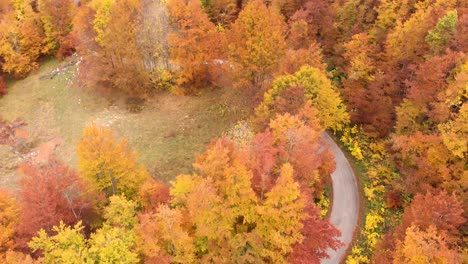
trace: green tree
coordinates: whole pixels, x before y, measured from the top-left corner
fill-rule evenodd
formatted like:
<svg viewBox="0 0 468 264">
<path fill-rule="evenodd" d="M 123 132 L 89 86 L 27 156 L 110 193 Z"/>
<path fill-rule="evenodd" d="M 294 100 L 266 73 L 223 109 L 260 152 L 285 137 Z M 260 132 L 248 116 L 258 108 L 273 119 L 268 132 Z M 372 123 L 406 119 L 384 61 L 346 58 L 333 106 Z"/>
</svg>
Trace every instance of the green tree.
<svg viewBox="0 0 468 264">
<path fill-rule="evenodd" d="M 457 10 L 452 10 L 447 12 L 447 13 L 444 17 L 440 18 L 435 27 L 435 28 L 430 31 L 427 35 L 425 39 L 430 46 L 433 52 L 437 54 L 441 52 L 446 46 L 449 41 L 454 38 L 454 31 L 458 24 L 458 19 Z"/>
</svg>

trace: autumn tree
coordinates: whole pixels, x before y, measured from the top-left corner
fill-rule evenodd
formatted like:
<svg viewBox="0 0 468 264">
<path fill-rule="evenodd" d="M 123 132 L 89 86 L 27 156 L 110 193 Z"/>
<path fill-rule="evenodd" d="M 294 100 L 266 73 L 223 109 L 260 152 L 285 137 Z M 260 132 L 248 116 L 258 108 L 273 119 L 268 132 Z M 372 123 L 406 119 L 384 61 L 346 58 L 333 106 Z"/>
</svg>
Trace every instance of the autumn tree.
<svg viewBox="0 0 468 264">
<path fill-rule="evenodd" d="M 441 133 L 442 140 L 444 144 L 454 156 L 458 157 L 463 159 L 467 157 L 468 151 L 468 104 L 463 104 L 460 110 L 458 116 L 454 120 L 450 120 L 446 123 L 439 126 Z"/>
<path fill-rule="evenodd" d="M 238 86 L 248 86 L 261 87 L 264 81 L 268 79 L 276 68 L 285 51 L 286 46 L 284 34 L 285 26 L 282 16 L 273 8 L 269 8 L 261 1 L 257 0 L 249 3 L 242 11 L 230 30 L 229 59 L 236 71 L 238 79 Z"/>
<path fill-rule="evenodd" d="M 272 136 L 268 131 L 252 140 L 257 143 L 240 146 L 225 138 L 214 141 L 208 148 L 206 152 L 198 157 L 195 166 L 200 175 L 180 175 L 171 185 L 171 207 L 162 204 L 155 212 L 146 212 L 140 216 L 141 224 L 139 232 L 142 239 L 146 261 L 166 263 L 175 262 L 189 263 L 206 262 L 226 263 L 237 262 L 256 262 L 260 260 L 270 262 L 286 262 L 286 257 L 293 249 L 293 245 L 300 244 L 303 239 L 301 232 L 306 216 L 303 211 L 306 202 L 303 198 L 301 185 L 296 182 L 297 177 L 292 166 L 288 162 L 279 163 L 273 146 L 267 146 L 274 143 Z M 260 179 L 255 192 L 253 186 L 255 173 Z M 268 151 L 265 158 L 261 157 L 262 150 Z M 279 171 L 272 168 L 279 165 Z M 289 223 L 286 227 L 281 224 Z M 170 251 L 166 245 L 170 245 Z M 315 219 L 319 220 L 318 214 Z"/>
<path fill-rule="evenodd" d="M 420 230 L 417 226 L 411 226 L 406 231 L 405 239 L 399 242 L 396 249 L 393 263 L 435 263 L 439 262 L 444 263 L 463 263 L 461 255 L 454 250 L 449 248 L 446 242 L 446 238 L 445 234 L 440 232 L 433 226 L 431 226 L 425 231 Z"/>
<path fill-rule="evenodd" d="M 416 9 L 409 19 L 405 21 L 398 21 L 393 31 L 388 34 L 386 41 L 387 54 L 395 61 L 398 61 L 403 63 L 407 62 L 419 63 L 424 60 L 423 56 L 430 47 L 426 41 L 426 35 L 436 24 L 438 18 L 443 16 L 445 10 L 449 10 L 455 8 L 455 1 L 447 0 L 439 0 L 434 3 L 431 1 L 423 1 L 419 2 L 415 5 Z"/>
<path fill-rule="evenodd" d="M 37 62 L 38 58 L 43 52 L 45 35 L 44 34 L 40 19 L 39 14 L 34 11 L 29 0 L 20 0 L 11 5 L 6 13 L 1 14 L 0 31 L 0 55 L 2 58 L 2 70 L 13 75 L 18 78 L 24 77 L 32 70 L 39 66 Z"/>
<path fill-rule="evenodd" d="M 307 125 L 297 116 L 292 116 L 287 113 L 283 115 L 278 115 L 275 119 L 271 120 L 269 127 L 272 132 L 273 141 L 280 150 L 279 157 L 280 162 L 289 162 L 295 169 L 295 179 L 301 183 L 302 187 L 310 187 L 314 195 L 318 195 L 323 189 L 323 187 L 330 183 L 330 175 L 334 169 L 333 157 L 329 151 L 321 147 L 324 143 L 321 137 L 322 130 L 318 123 L 311 123 Z"/>
<path fill-rule="evenodd" d="M 76 50 L 83 58 L 83 62 L 80 67 L 79 74 L 80 81 L 102 90 L 110 90 L 114 89 L 122 91 L 133 97 L 143 98 L 151 94 L 155 85 L 151 80 L 156 80 L 159 75 L 155 70 L 155 65 L 164 54 L 156 53 L 160 42 L 150 43 L 153 35 L 148 33 L 149 28 L 148 14 L 154 9 L 148 10 L 143 14 L 142 4 L 147 4 L 136 0 L 115 1 L 111 0 L 94 0 L 82 4 L 77 13 L 74 23 L 74 29 L 71 36 L 76 42 Z M 163 38 L 160 43 L 165 43 Z"/>
<path fill-rule="evenodd" d="M 397 167 L 401 172 L 405 187 L 408 192 L 414 194 L 418 192 L 429 190 L 432 188 L 443 188 L 448 191 L 460 190 L 462 184 L 461 180 L 463 173 L 463 162 L 458 158 L 452 155 L 443 143 L 441 137 L 434 134 L 426 135 L 419 132 L 414 133 L 416 134 L 394 137 L 393 140 L 393 149 L 395 152 L 393 159 Z"/>
<path fill-rule="evenodd" d="M 138 194 L 138 200 L 143 208 L 151 211 L 156 209 L 161 204 L 167 203 L 170 200 L 169 187 L 166 185 L 158 182 L 152 178 L 148 178 L 140 187 Z"/>
<path fill-rule="evenodd" d="M 19 223 L 19 209 L 18 202 L 8 193 L 4 190 L 0 190 L 0 260 L 3 258 L 8 250 L 13 250 L 15 247 L 15 243 L 14 239 L 16 234 L 15 226 Z"/>
<path fill-rule="evenodd" d="M 245 161 L 247 165 L 252 171 L 253 175 L 252 180 L 252 187 L 257 194 L 263 199 L 265 193 L 271 189 L 274 185 L 275 179 L 274 174 L 274 170 L 277 165 L 277 161 L 280 150 L 274 144 L 272 135 L 270 131 L 268 129 L 263 133 L 257 134 L 246 147 L 245 155 L 246 159 Z"/>
<path fill-rule="evenodd" d="M 233 23 L 237 17 L 238 14 L 245 4 L 246 3 L 242 1 L 228 0 L 202 0 L 201 2 L 203 9 L 208 15 L 213 23 L 217 25 L 221 25 L 224 27 L 229 27 L 231 23 Z"/>
<path fill-rule="evenodd" d="M 42 166 L 38 165 L 28 164 L 22 166 L 21 171 L 25 174 L 20 183 L 21 187 L 20 194 L 20 220 L 17 229 L 18 234 L 17 241 L 20 246 L 24 246 L 40 229 L 44 229 L 48 233 L 52 232 L 52 227 L 62 221 L 67 224 L 72 225 L 83 219 L 85 219 L 91 211 L 93 205 L 87 193 L 87 189 L 85 185 L 74 171 L 65 165 L 52 159 L 49 163 Z"/>
<path fill-rule="evenodd" d="M 77 146 L 77 150 L 79 161 L 79 171 L 82 178 L 97 190 L 102 192 L 108 197 L 123 194 L 129 198 L 135 198 L 142 183 L 150 177 L 145 168 L 137 163 L 137 154 L 131 151 L 129 147 L 126 139 L 117 140 L 111 130 L 107 128 L 97 126 L 93 123 L 84 128 L 82 137 Z"/>
<path fill-rule="evenodd" d="M 441 52 L 446 46 L 450 40 L 454 38 L 454 32 L 457 26 L 458 22 L 458 17 L 457 10 L 448 11 L 444 17 L 440 18 L 435 27 L 430 31 L 428 33 L 425 39 L 430 46 L 433 52 L 437 54 Z"/>
<path fill-rule="evenodd" d="M 28 243 L 29 247 L 34 251 L 42 250 L 44 256 L 38 259 L 43 263 L 85 263 L 88 255 L 86 241 L 83 232 L 84 226 L 79 222 L 73 226 L 67 226 L 61 221 L 59 225 L 53 227 L 51 231 L 54 235 L 49 236 L 45 230 L 41 229 L 36 237 L 32 238 L 31 242 Z"/>
<path fill-rule="evenodd" d="M 415 72 L 415 76 L 412 81 L 411 80 L 407 98 L 424 113 L 424 116 L 429 118 L 430 122 L 439 123 L 449 118 L 450 114 L 450 109 L 446 102 L 449 99 L 447 91 L 449 87 L 449 83 L 452 81 L 451 74 L 455 68 L 461 61 L 463 55 L 455 52 L 448 52 L 447 54 L 433 57 L 420 65 L 418 70 Z"/>
<path fill-rule="evenodd" d="M 128 200 L 121 196 L 111 196 L 109 205 L 104 210 L 104 217 L 105 221 L 103 227 L 99 229 L 91 235 L 88 242 L 89 246 L 88 254 L 90 259 L 95 263 L 139 263 L 138 248 L 137 249 L 135 227 L 137 223 L 136 210 L 137 205 L 135 201 Z"/>
<path fill-rule="evenodd" d="M 443 191 L 439 192 L 441 193 L 436 194 L 429 192 L 423 195 L 418 193 L 404 213 L 403 217 L 403 221 L 400 227 L 398 228 L 400 233 L 404 232 L 404 230 L 412 225 L 417 225 L 422 230 L 427 230 L 430 225 L 434 226 L 437 230 L 446 232 L 447 244 L 453 244 L 461 239 L 460 234 L 459 227 L 467 221 L 463 216 L 463 205 L 457 198 L 455 195 L 450 195 Z"/>
<path fill-rule="evenodd" d="M 290 254 L 294 249 L 290 246 L 296 243 L 300 243 L 304 238 L 300 231 L 304 226 L 303 220 L 306 218 L 306 215 L 297 213 L 305 209 L 305 200 L 301 196 L 299 184 L 293 180 L 293 168 L 288 162 L 281 167 L 281 171 L 274 187 L 266 195 L 264 203 L 259 209 L 260 215 L 256 228 L 260 237 L 264 240 L 265 248 L 260 252 L 260 256 L 265 260 L 272 263 L 284 261 L 284 256 Z"/>
<path fill-rule="evenodd" d="M 272 88 L 265 93 L 263 101 L 255 110 L 256 118 L 256 122 L 261 125 L 265 125 L 269 119 L 273 117 L 278 113 L 277 104 L 281 97 L 280 95 L 283 91 L 292 87 L 298 87 L 292 89 L 303 89 L 304 92 L 302 96 L 307 100 L 311 102 L 312 106 L 318 111 L 317 116 L 321 123 L 322 127 L 336 131 L 342 130 L 349 121 L 349 116 L 341 99 L 338 93 L 332 85 L 330 81 L 323 72 L 316 68 L 305 66 L 292 75 L 287 75 L 279 77 L 274 81 Z"/>
<path fill-rule="evenodd" d="M 141 3 L 141 13 L 140 20 L 136 24 L 137 46 L 140 51 L 145 68 L 148 72 L 153 86 L 157 89 L 169 89 L 172 84 L 172 76 L 169 67 L 170 54 L 168 39 L 168 33 L 171 30 L 169 12 L 166 3 L 162 1 L 142 0 Z"/>
<path fill-rule="evenodd" d="M 191 93 L 205 86 L 216 83 L 216 69 L 222 67 L 224 62 L 225 57 L 223 47 L 225 43 L 223 29 L 215 26 L 209 19 L 207 15 L 202 9 L 200 1 L 191 0 L 187 2 L 180 0 L 172 0 L 168 2 L 168 6 L 173 22 L 178 27 L 177 31 L 169 35 L 169 42 L 171 55 L 171 59 L 179 68 L 177 75 L 177 84 L 183 92 Z"/>
<path fill-rule="evenodd" d="M 293 74 L 298 71 L 304 66 L 308 66 L 317 68 L 324 72 L 326 71 L 327 66 L 324 62 L 324 59 L 321 50 L 322 50 L 317 42 L 313 41 L 310 45 L 303 48 L 293 49 L 288 49 L 285 54 L 280 61 L 277 69 L 274 74 L 277 76 L 289 74 Z"/>
<path fill-rule="evenodd" d="M 141 6 L 140 1 L 136 0 L 112 1 L 107 1 L 102 0 L 102 4 L 97 5 L 96 14 L 93 24 L 96 34 L 96 41 L 100 48 L 96 58 L 97 62 L 97 69 L 101 77 L 100 81 L 111 85 L 112 87 L 126 92 L 132 96 L 141 97 L 148 93 L 151 85 L 149 76 L 144 66 L 144 61 L 138 47 L 136 39 L 137 31 L 136 25 L 141 15 Z"/>
<path fill-rule="evenodd" d="M 58 52 L 58 57 L 62 57 L 71 51 L 68 50 L 74 48 L 67 38 L 73 27 L 73 19 L 75 14 L 76 4 L 74 0 L 62 0 L 58 1 L 50 0 L 39 0 L 37 4 L 44 30 L 45 38 L 44 53 L 55 54 Z"/>
<path fill-rule="evenodd" d="M 288 21 L 290 29 L 288 35 L 289 43 L 290 45 L 292 39 L 298 39 L 293 36 L 300 32 L 300 47 L 302 48 L 306 48 L 310 46 L 315 42 L 323 48 L 323 52 L 329 60 L 334 52 L 334 47 L 340 32 L 337 30 L 335 18 L 336 18 L 336 9 L 331 2 L 316 0 L 310 0 L 312 1 L 307 1 L 301 4 L 300 8 L 292 15 Z M 299 46 L 295 45 L 289 47 L 293 47 L 297 49 Z M 309 65 L 311 66 L 320 68 L 316 65 Z M 283 1 L 286 2 L 296 2 L 294 1 Z"/>
<path fill-rule="evenodd" d="M 48 235 L 42 228 L 38 236 L 33 238 L 29 245 L 34 251 L 41 251 L 43 255 L 40 259 L 42 263 L 55 263 L 59 262 L 74 263 L 139 263 L 139 258 L 137 252 L 136 238 L 134 227 L 137 223 L 136 212 L 136 203 L 119 196 L 111 196 L 110 203 L 105 209 L 104 214 L 105 221 L 102 227 L 92 234 L 87 241 L 83 234 L 83 227 L 80 221 L 75 226 L 67 226 L 62 222 L 57 226 L 52 227 L 54 235 Z"/>
<path fill-rule="evenodd" d="M 288 263 L 300 264 L 303 263 L 309 263 L 318 264 L 321 260 L 329 257 L 327 252 L 330 248 L 336 250 L 344 245 L 338 238 L 341 235 L 339 230 L 329 222 L 321 219 L 320 212 L 313 202 L 312 197 L 305 195 L 304 196 L 307 201 L 305 208 L 306 218 L 303 224 L 303 228 L 301 232 L 305 239 L 300 243 L 296 243 L 293 248 L 293 252 L 287 258 Z"/>
<path fill-rule="evenodd" d="M 343 42 L 347 41 L 351 36 L 364 31 L 372 25 L 372 21 L 375 19 L 376 15 L 374 8 L 375 2 L 367 0 L 349 0 L 341 2 L 343 4 L 333 6 L 337 9 L 336 12 L 336 26 L 340 33 L 340 38 L 344 40 Z"/>
</svg>

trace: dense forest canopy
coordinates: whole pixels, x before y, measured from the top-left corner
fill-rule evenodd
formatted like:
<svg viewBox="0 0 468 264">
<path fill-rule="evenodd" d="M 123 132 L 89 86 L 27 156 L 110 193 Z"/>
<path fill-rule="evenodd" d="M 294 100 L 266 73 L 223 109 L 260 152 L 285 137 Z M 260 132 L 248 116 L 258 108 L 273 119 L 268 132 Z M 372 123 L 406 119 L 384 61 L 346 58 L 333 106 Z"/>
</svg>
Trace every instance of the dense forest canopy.
<svg viewBox="0 0 468 264">
<path fill-rule="evenodd" d="M 140 103 L 167 93 L 192 97 L 219 89 L 233 89 L 252 114 L 249 118 L 207 145 L 206 150 L 197 156 L 191 173 L 177 176 L 168 184 L 139 162 L 138 155 L 126 138 L 92 121 L 84 128 L 76 149 L 78 164 L 67 164 L 57 156 L 40 163 L 27 160 L 16 169 L 23 175 L 18 189 L 0 189 L 0 263 L 318 263 L 328 257 L 328 250 L 350 245 L 346 263 L 463 263 L 467 262 L 468 151 L 468 3 L 460 0 L 252 0 L 0 0 L 0 97 L 8 94 L 10 86 L 17 80 L 32 76 L 45 60 L 52 58 L 67 62 L 72 57 L 79 57 L 73 89 L 85 88 L 103 96 L 130 98 Z M 339 231 L 321 211 L 330 198 L 331 174 L 335 168 L 335 162 L 321 135 L 325 130 L 334 136 L 348 152 L 358 174 L 363 196 L 363 215 L 353 245 L 341 244 Z M 0 145 L 16 149 L 24 136 L 24 122 L 3 119 L 0 112 Z"/>
</svg>

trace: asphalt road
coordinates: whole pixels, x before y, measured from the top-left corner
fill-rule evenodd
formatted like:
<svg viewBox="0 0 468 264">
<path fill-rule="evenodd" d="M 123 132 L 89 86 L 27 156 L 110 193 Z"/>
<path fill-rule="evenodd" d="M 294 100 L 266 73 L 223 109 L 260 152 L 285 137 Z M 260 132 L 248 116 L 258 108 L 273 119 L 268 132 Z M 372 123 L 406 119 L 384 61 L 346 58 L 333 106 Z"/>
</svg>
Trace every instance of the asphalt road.
<svg viewBox="0 0 468 264">
<path fill-rule="evenodd" d="M 356 180 L 353 169 L 342 151 L 328 134 L 323 133 L 323 135 L 335 157 L 336 165 L 336 170 L 332 173 L 333 203 L 330 219 L 331 223 L 337 227 L 341 232 L 341 237 L 340 239 L 345 245 L 337 250 L 328 249 L 329 259 L 324 259 L 320 262 L 323 264 L 338 264 L 343 259 L 346 252 L 353 237 L 354 231 L 356 228 L 359 215 L 359 194 Z"/>
</svg>

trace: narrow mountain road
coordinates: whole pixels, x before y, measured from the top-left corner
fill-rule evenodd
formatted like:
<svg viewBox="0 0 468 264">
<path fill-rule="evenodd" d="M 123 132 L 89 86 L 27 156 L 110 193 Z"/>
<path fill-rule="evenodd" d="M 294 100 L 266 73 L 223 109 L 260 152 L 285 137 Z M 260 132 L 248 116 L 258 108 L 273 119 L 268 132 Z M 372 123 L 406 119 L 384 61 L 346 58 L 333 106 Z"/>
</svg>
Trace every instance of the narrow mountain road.
<svg viewBox="0 0 468 264">
<path fill-rule="evenodd" d="M 331 223 L 337 227 L 341 233 L 340 239 L 345 245 L 337 250 L 329 250 L 328 253 L 330 257 L 329 259 L 324 259 L 320 262 L 323 264 L 337 264 L 341 262 L 352 240 L 359 216 L 359 194 L 355 174 L 350 164 L 341 150 L 331 137 L 326 133 L 324 131 L 323 136 L 329 146 L 330 150 L 334 155 L 336 163 L 336 170 L 332 173 L 333 203 L 330 219 Z"/>
</svg>

